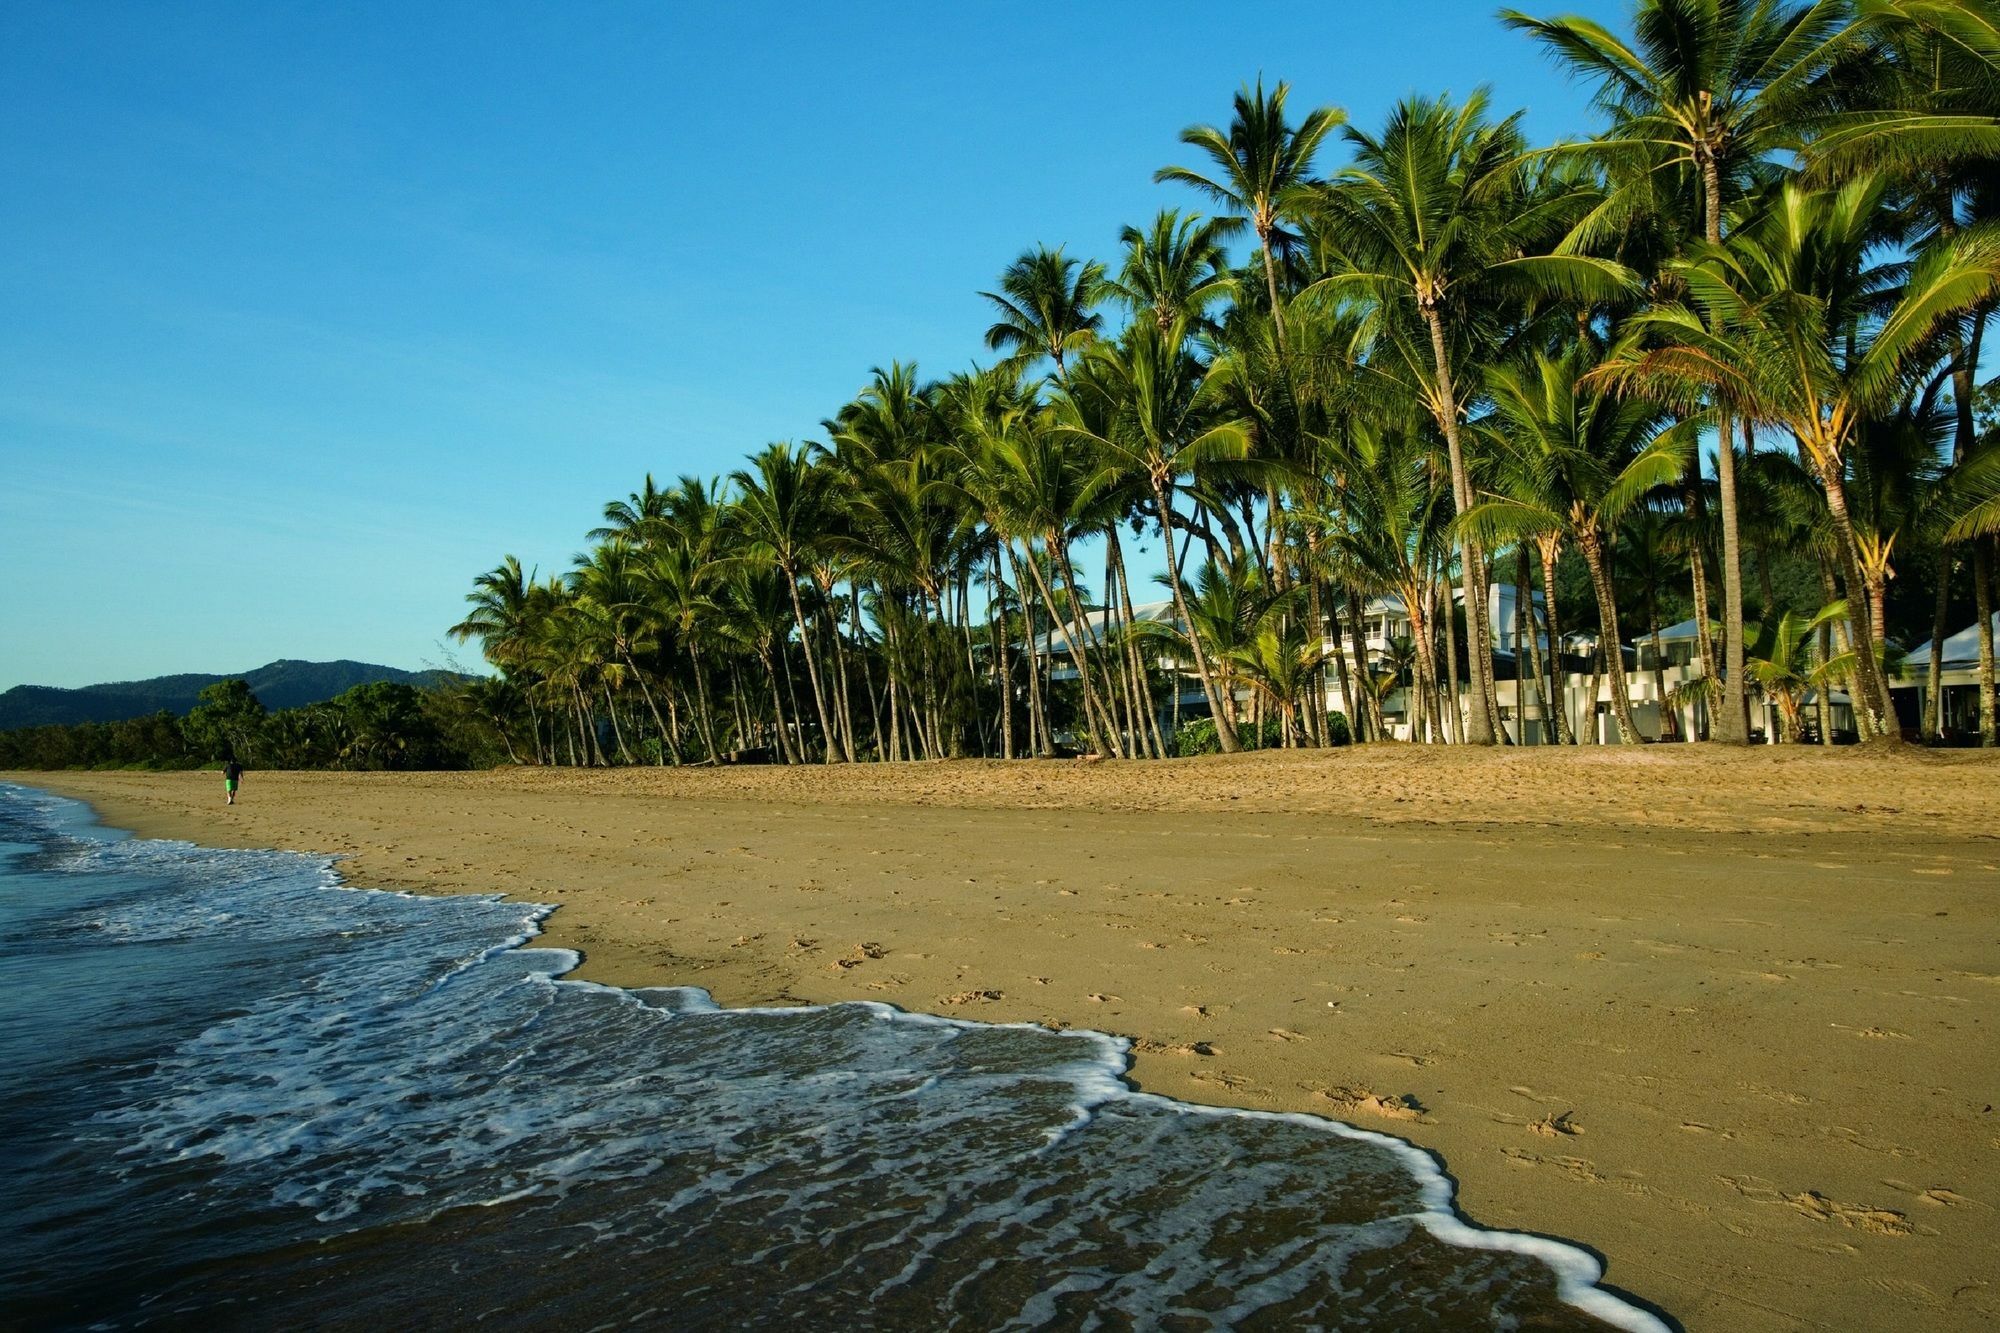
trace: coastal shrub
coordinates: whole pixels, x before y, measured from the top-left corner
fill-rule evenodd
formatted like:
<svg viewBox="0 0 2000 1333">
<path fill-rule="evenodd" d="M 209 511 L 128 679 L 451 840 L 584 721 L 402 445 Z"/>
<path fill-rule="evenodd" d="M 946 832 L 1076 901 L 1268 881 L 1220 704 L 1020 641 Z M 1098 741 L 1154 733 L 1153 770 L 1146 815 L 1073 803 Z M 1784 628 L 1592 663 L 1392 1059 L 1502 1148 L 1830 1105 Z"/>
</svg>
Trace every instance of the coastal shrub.
<svg viewBox="0 0 2000 1333">
<path fill-rule="evenodd" d="M 1181 757 L 1218 753 L 1220 748 L 1215 725 L 1211 718 L 1196 718 L 1183 723 L 1174 734 L 1174 753 Z"/>
<path fill-rule="evenodd" d="M 1181 757 L 1220 753 L 1220 747 L 1215 724 L 1211 718 L 1196 718 L 1183 723 L 1174 735 L 1174 753 Z M 1278 719 L 1268 718 L 1258 727 L 1242 723 L 1238 729 L 1239 745 L 1245 749 L 1271 749 L 1283 746 L 1282 724 Z M 1351 727 L 1345 715 L 1336 709 L 1327 714 L 1327 731 L 1332 746 L 1345 746 L 1352 742 Z"/>
</svg>

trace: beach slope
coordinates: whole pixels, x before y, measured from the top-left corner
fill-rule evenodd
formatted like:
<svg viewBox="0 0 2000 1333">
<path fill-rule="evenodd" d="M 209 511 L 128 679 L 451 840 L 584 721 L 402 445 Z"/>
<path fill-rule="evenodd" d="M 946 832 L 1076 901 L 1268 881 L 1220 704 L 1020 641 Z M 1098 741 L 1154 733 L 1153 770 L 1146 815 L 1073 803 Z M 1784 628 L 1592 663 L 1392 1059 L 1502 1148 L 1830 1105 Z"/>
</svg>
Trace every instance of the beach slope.
<svg viewBox="0 0 2000 1333">
<path fill-rule="evenodd" d="M 1096 1028 L 1132 1037 L 1140 1085 L 1187 1100 L 1320 1113 L 1401 1135 L 1442 1155 L 1475 1222 L 1570 1237 L 1605 1254 L 1610 1281 L 1697 1329 L 1987 1328 L 2000 1321 L 1992 1270 L 2000 1248 L 2000 837 L 2000 761 L 1977 753 L 1878 755 L 1797 748 L 1731 753 L 1698 747 L 1502 752 L 1369 747 L 1152 764 L 970 763 L 842 768 L 448 774 L 249 774 L 241 805 L 224 809 L 214 774 L 24 774 L 11 777 L 93 802 L 108 822 L 151 835 L 342 854 L 353 881 L 434 892 L 498 891 L 559 905 L 547 942 L 584 951 L 583 977 L 620 985 L 699 984 L 727 1005 L 882 999 L 917 1011 Z"/>
</svg>

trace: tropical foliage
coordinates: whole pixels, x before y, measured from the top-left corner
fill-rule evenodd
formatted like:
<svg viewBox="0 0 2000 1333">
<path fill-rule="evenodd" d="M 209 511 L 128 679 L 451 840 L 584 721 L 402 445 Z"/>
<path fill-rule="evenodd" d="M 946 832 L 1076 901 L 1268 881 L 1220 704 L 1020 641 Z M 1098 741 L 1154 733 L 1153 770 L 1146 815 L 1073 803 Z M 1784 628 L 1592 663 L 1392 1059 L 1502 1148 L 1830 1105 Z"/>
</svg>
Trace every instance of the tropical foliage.
<svg viewBox="0 0 2000 1333">
<path fill-rule="evenodd" d="M 1190 126 L 1156 180 L 1184 194 L 1101 258 L 1036 246 L 1006 265 L 986 293 L 993 365 L 936 379 L 891 360 L 803 441 L 766 445 L 723 479 L 683 476 L 613 501 L 573 569 L 543 577 L 510 557 L 477 579 L 455 636 L 477 642 L 499 678 L 457 696 L 498 752 L 542 764 L 886 761 L 1090 752 L 1124 758 L 1403 737 L 1442 742 L 1640 740 L 1633 681 L 1671 712 L 1666 733 L 1741 742 L 1768 716 L 1796 736 L 1802 698 L 1842 691 L 1863 739 L 1899 740 L 1886 648 L 1989 617 L 2000 486 L 1994 431 L 1979 415 L 1981 342 L 2000 294 L 2000 50 L 1997 0 L 1636 0 L 1626 34 L 1580 18 L 1501 17 L 1595 93 L 1595 134 L 1541 147 L 1485 98 L 1409 97 L 1371 128 L 1328 106 L 1296 111 L 1285 84 L 1244 86 L 1224 124 Z M 1697 646 L 1669 689 L 1661 633 L 1667 616 L 1691 623 Z M 1991 643 L 1978 705 L 1986 738 L 1994 739 Z M 1512 585 L 1512 624 L 1493 624 L 1500 584 Z M 1628 658 L 1632 642 L 1652 645 L 1651 680 Z"/>
<path fill-rule="evenodd" d="M 226 680 L 202 689 L 199 703 L 184 717 L 165 710 L 127 721 L 36 726 L 0 732 L 0 769 L 184 769 L 211 766 L 232 758 L 252 768 L 363 770 L 459 769 L 490 766 L 510 760 L 506 738 L 521 700 L 513 686 L 497 678 L 469 678 L 423 687 L 388 680 L 357 685 L 327 701 L 268 711 L 244 679 Z"/>
</svg>

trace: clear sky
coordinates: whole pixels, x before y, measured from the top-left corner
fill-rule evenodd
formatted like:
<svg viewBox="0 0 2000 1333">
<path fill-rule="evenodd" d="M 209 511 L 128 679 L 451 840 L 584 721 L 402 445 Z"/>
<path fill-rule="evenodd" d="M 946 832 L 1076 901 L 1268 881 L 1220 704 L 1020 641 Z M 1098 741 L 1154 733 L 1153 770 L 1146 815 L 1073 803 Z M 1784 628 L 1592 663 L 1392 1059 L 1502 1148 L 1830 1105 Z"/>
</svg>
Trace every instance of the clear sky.
<svg viewBox="0 0 2000 1333">
<path fill-rule="evenodd" d="M 362 659 L 411 668 L 477 653 L 443 643 L 472 577 L 510 551 L 545 572 L 565 568 L 607 501 L 656 476 L 722 473 L 769 440 L 805 438 L 880 365 L 900 357 L 938 375 L 983 356 L 984 288 L 1021 249 L 1039 242 L 1109 258 L 1120 226 L 1194 199 L 1150 180 L 1156 167 L 1188 158 L 1175 134 L 1192 121 L 1226 123 L 1233 90 L 1258 75 L 1291 81 L 1294 114 L 1330 102 L 1372 127 L 1401 95 L 1489 87 L 1540 141 L 1587 131 L 1586 99 L 1483 3 L 1153 5 L 505 3 L 12 3 L 0 5 L 0 608 L 0 688 L 247 669 L 277 657 Z M 1618 21 L 1622 4 L 1572 0 L 1546 7 Z"/>
</svg>

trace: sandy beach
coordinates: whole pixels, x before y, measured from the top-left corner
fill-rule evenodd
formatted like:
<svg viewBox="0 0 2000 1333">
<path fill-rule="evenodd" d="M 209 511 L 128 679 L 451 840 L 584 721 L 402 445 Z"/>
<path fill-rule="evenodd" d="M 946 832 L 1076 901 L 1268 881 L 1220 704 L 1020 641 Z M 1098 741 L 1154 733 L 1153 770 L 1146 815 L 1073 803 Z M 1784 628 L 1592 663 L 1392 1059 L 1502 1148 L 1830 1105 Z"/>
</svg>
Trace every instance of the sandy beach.
<svg viewBox="0 0 2000 1333">
<path fill-rule="evenodd" d="M 583 977 L 620 985 L 701 985 L 727 1005 L 881 999 L 918 1011 L 1101 1029 L 1133 1039 L 1139 1085 L 1193 1101 L 1320 1113 L 1401 1135 L 1441 1154 L 1472 1220 L 1574 1239 L 1606 1257 L 1609 1281 L 1694 1329 L 1984 1329 L 2000 1323 L 2000 1027 L 2000 755 L 1661 748 L 1498 753 L 1385 746 L 1145 764 L 984 762 L 821 769 L 503 771 L 471 774 L 248 774 L 241 805 L 225 809 L 215 774 L 17 774 L 9 778 L 91 801 L 111 825 L 220 846 L 272 846 L 339 854 L 352 881 L 433 892 L 492 892 L 558 904 L 546 942 L 584 951 Z"/>
</svg>

